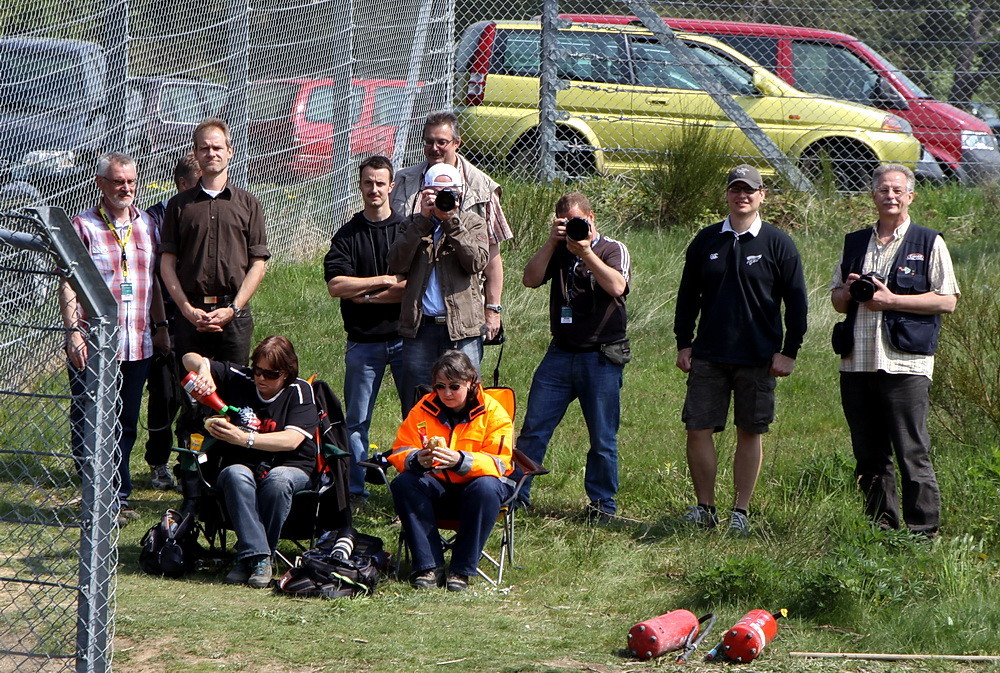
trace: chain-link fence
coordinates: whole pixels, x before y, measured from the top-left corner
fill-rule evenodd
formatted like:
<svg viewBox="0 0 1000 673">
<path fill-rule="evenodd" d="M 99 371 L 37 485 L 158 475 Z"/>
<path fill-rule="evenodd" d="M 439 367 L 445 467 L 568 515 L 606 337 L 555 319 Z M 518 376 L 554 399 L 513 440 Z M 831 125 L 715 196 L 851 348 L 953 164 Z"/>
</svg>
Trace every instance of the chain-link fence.
<svg viewBox="0 0 1000 673">
<path fill-rule="evenodd" d="M 0 423 L 0 637 L 0 671 L 107 671 L 110 666 L 115 567 L 117 563 L 117 372 L 117 313 L 113 298 L 62 211 L 42 209 L 42 217 L 0 215 Z M 67 335 L 59 305 L 62 278 L 72 288 L 90 320 L 82 334 L 87 348 L 86 366 L 70 380 L 64 346 Z"/>
<path fill-rule="evenodd" d="M 760 2 L 597 2 L 593 0 L 454 2 L 434 0 L 352 3 L 339 0 L 270 0 L 251 6 L 236 0 L 157 2 L 150 0 L 10 0 L 0 10 L 0 207 L 45 202 L 76 213 L 91 202 L 94 159 L 103 150 L 126 150 L 138 158 L 145 206 L 171 194 L 171 167 L 189 147 L 193 125 L 209 114 L 225 116 L 235 131 L 234 179 L 258 195 L 266 210 L 272 249 L 282 258 L 312 255 L 357 206 L 355 169 L 360 157 L 381 152 L 403 167 L 420 159 L 420 124 L 430 110 L 452 106 L 461 111 L 465 151 L 491 170 L 544 175 L 622 174 L 675 161 L 685 132 L 694 126 L 710 129 L 700 155 L 720 154 L 728 164 L 747 159 L 800 185 L 799 168 L 812 180 L 829 172 L 842 188 L 858 189 L 875 162 L 897 160 L 915 166 L 926 179 L 988 184 L 1000 173 L 1000 153 L 990 129 L 1000 125 L 990 106 L 1000 104 L 1000 10 L 985 0 Z M 542 49 L 542 22 L 551 26 Z M 654 15 L 674 19 L 657 25 Z"/>
</svg>

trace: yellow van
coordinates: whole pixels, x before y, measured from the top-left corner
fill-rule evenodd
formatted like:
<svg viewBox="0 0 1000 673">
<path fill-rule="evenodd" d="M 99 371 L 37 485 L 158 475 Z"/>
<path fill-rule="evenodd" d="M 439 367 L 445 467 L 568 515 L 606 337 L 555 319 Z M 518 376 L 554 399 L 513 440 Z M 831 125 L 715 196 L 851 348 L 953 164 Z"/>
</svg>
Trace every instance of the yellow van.
<svg viewBox="0 0 1000 673">
<path fill-rule="evenodd" d="M 692 123 L 711 124 L 721 135 L 722 145 L 736 162 L 756 163 L 765 174 L 774 172 L 746 136 L 649 31 L 640 27 L 577 25 L 559 31 L 558 76 L 570 85 L 557 93 L 557 110 L 564 113 L 557 123 L 557 138 L 566 143 L 556 157 L 559 168 L 572 176 L 649 169 L 666 150 L 670 138 Z M 873 168 L 880 162 L 896 162 L 915 167 L 922 150 L 908 123 L 895 115 L 854 103 L 806 94 L 785 83 L 766 69 L 718 41 L 705 36 L 680 33 L 679 37 L 716 73 L 724 88 L 788 157 L 815 176 L 821 156 L 829 156 L 841 190 L 865 191 Z M 537 170 L 539 145 L 539 81 L 541 29 L 538 21 L 483 21 L 468 27 L 461 41 L 456 60 L 463 150 L 516 171 Z"/>
</svg>

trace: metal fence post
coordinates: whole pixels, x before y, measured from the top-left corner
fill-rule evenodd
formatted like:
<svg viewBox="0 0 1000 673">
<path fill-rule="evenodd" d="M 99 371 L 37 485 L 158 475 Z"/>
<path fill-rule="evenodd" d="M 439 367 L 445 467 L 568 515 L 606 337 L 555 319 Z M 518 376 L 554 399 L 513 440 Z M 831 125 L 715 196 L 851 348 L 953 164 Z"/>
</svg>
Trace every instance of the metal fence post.
<svg viewBox="0 0 1000 673">
<path fill-rule="evenodd" d="M 330 212 L 335 226 L 347 220 L 350 208 L 354 202 L 356 191 L 355 169 L 351 164 L 351 143 L 353 110 L 351 104 L 342 104 L 335 109 L 333 124 L 333 170 L 331 175 Z M 354 5 L 352 0 L 332 4 L 331 17 L 334 32 L 331 41 L 331 77 L 334 81 L 333 89 L 338 100 L 348 102 L 352 101 L 354 31 L 352 20 Z"/>
<path fill-rule="evenodd" d="M 229 169 L 229 179 L 236 185 L 242 188 L 247 187 L 247 122 L 248 94 L 247 96 L 249 45 L 249 13 L 248 0 L 229 0 L 227 7 L 225 67 L 225 82 L 229 90 L 229 110 L 228 121 L 232 134 L 232 141 L 235 153 Z"/>
<path fill-rule="evenodd" d="M 557 148 L 556 134 L 557 104 L 556 94 L 563 83 L 559 81 L 557 68 L 559 44 L 558 39 L 559 22 L 559 0 L 543 0 L 541 26 L 539 104 L 539 147 L 542 178 L 550 183 L 556 179 L 556 162 L 555 155 Z"/>
</svg>

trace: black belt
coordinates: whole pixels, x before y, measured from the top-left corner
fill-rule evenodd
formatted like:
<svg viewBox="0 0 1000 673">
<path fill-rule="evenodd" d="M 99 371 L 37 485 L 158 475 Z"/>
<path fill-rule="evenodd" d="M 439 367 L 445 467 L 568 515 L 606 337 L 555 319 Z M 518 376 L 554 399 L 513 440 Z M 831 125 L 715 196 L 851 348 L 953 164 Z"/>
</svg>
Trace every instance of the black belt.
<svg viewBox="0 0 1000 673">
<path fill-rule="evenodd" d="M 447 316 L 423 316 L 421 323 L 427 325 L 432 324 L 443 325 L 447 325 Z"/>
<path fill-rule="evenodd" d="M 211 295 L 207 296 L 196 296 L 189 301 L 193 305 L 204 307 L 213 306 L 227 306 L 233 302 L 236 297 L 233 295 Z"/>
</svg>

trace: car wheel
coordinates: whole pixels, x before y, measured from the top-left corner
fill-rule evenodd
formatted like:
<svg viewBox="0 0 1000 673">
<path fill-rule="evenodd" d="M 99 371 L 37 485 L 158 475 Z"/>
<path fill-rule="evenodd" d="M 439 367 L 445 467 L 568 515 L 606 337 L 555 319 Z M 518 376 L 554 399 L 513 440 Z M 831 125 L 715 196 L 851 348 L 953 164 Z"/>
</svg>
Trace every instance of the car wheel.
<svg viewBox="0 0 1000 673">
<path fill-rule="evenodd" d="M 564 173 L 571 179 L 585 179 L 592 176 L 596 171 L 596 162 L 592 147 L 579 133 L 562 128 L 557 128 L 557 139 L 566 144 L 567 148 L 556 153 L 556 170 Z M 537 130 L 532 130 L 519 139 L 508 156 L 508 168 L 511 172 L 541 179 L 542 166 L 540 140 Z"/>
<path fill-rule="evenodd" d="M 879 165 L 878 159 L 870 149 L 851 139 L 843 138 L 828 138 L 811 146 L 804 151 L 800 159 L 800 168 L 814 183 L 821 181 L 827 171 L 831 172 L 834 183 L 838 190 L 844 192 L 863 192 L 868 190 L 873 170 Z"/>
</svg>

